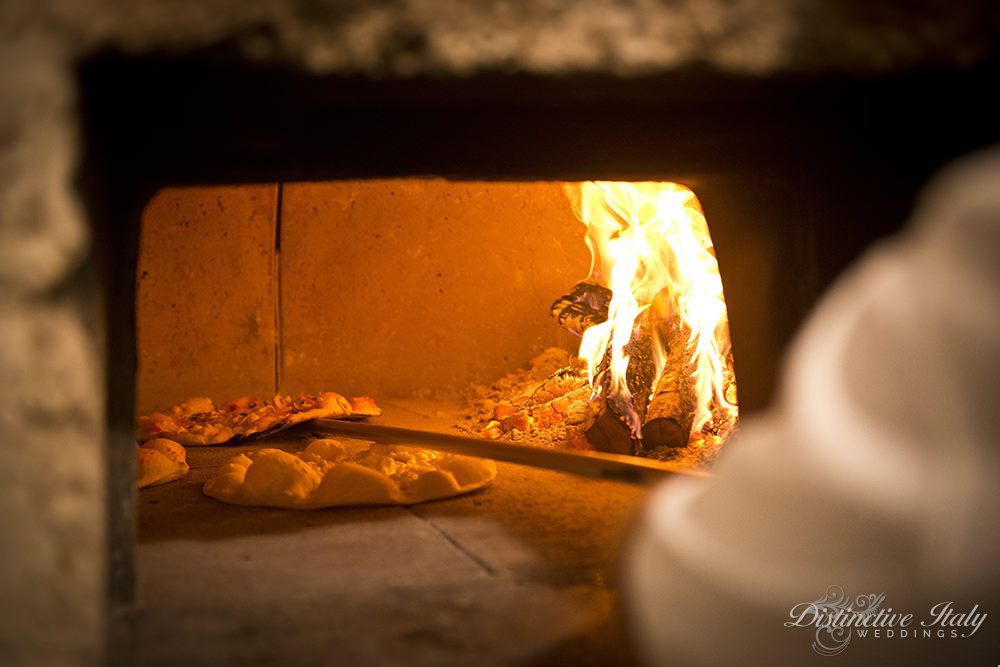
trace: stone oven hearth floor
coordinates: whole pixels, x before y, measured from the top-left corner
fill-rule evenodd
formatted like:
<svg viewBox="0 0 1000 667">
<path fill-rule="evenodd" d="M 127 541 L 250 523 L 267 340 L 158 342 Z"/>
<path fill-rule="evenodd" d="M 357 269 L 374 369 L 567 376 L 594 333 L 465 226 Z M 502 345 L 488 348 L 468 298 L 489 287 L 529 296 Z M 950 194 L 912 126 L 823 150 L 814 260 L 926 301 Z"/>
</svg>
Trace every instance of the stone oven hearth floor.
<svg viewBox="0 0 1000 667">
<path fill-rule="evenodd" d="M 409 507 L 362 508 L 298 511 L 230 506 L 203 496 L 200 488 L 215 466 L 236 452 L 252 448 L 244 446 L 187 449 L 191 472 L 180 481 L 138 492 L 137 607 L 118 617 L 113 638 L 115 665 L 417 665 L 627 665 L 633 663 L 617 612 L 617 557 L 630 523 L 647 492 L 644 488 L 501 463 L 493 486 L 463 497 Z M 380 423 L 443 431 L 456 420 L 452 406 L 408 400 L 387 406 Z M 301 448 L 305 442 L 285 439 L 285 446 Z"/>
</svg>

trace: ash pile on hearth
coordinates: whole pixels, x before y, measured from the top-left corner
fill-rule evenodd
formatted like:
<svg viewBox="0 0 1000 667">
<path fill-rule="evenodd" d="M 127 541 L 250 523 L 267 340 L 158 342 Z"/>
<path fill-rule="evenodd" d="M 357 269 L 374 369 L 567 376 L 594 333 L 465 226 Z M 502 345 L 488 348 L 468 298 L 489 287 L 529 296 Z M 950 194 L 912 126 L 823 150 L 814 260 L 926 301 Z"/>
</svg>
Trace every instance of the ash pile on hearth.
<svg viewBox="0 0 1000 667">
<path fill-rule="evenodd" d="M 466 421 L 458 426 L 459 430 L 472 435 L 520 445 L 559 449 L 596 450 L 596 446 L 587 439 L 587 433 L 600 416 L 598 407 L 590 401 L 592 392 L 582 363 L 571 353 L 559 348 L 549 348 L 530 361 L 529 367 L 507 374 L 489 386 L 477 385 L 471 388 L 462 411 Z M 700 432 L 692 434 L 686 446 L 639 452 L 644 456 L 700 468 L 710 468 L 725 438 L 712 432 L 712 426 L 707 426 Z"/>
<path fill-rule="evenodd" d="M 474 386 L 466 403 L 465 416 L 471 423 L 460 426 L 463 431 L 486 438 L 548 448 L 570 448 L 590 450 L 595 448 L 585 439 L 584 432 L 593 419 L 588 402 L 590 388 L 581 364 L 567 351 L 557 348 L 549 348 L 533 359 L 528 368 L 509 373 L 489 386 Z"/>
</svg>

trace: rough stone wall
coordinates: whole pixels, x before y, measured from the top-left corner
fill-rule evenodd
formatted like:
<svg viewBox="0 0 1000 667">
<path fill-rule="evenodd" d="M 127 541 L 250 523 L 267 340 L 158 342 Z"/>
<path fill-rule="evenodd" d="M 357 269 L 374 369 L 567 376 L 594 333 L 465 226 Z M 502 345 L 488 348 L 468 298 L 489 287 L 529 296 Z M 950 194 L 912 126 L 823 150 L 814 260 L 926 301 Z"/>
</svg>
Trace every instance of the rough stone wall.
<svg viewBox="0 0 1000 667">
<path fill-rule="evenodd" d="M 777 71 L 882 71 L 921 65 L 963 65 L 990 56 L 999 12 L 988 2 L 851 3 L 801 0 L 607 0 L 504 2 L 457 0 L 298 1 L 268 0 L 9 0 L 0 5 L 0 235 L 0 443 L 5 461 L 0 471 L 0 652 L 6 664 L 87 664 L 99 659 L 101 640 L 102 541 L 101 374 L 96 333 L 86 326 L 90 305 L 80 271 L 88 251 L 87 225 L 71 182 L 79 156 L 73 63 L 99 49 L 182 51 L 233 38 L 249 58 L 286 60 L 316 71 L 362 72 L 385 77 L 429 73 L 465 75 L 486 69 L 543 73 L 602 70 L 628 75 L 700 64 L 759 75 Z"/>
<path fill-rule="evenodd" d="M 42 40 L 32 37 L 16 43 L 9 41 L 1 35 L 0 110 L 0 457 L 0 662 L 12 665 L 90 665 L 100 661 L 104 621 L 105 519 L 102 443 L 102 375 L 94 312 L 96 286 L 83 268 L 88 246 L 86 224 L 71 185 L 76 156 L 73 83 L 68 66 Z"/>
</svg>

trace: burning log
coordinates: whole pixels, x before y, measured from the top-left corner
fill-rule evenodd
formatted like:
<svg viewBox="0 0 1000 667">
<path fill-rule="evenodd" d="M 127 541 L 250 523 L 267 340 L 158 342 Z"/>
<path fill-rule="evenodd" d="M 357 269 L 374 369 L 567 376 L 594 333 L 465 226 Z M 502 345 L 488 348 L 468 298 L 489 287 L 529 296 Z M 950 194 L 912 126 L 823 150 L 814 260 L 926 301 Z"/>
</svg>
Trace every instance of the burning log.
<svg viewBox="0 0 1000 667">
<path fill-rule="evenodd" d="M 600 451 L 628 454 L 687 446 L 695 412 L 692 378 L 693 369 L 688 341 L 690 332 L 672 313 L 668 294 L 663 291 L 635 322 L 627 349 L 629 359 L 625 380 L 632 400 L 610 393 L 610 352 L 606 353 L 593 377 L 600 386 L 594 397 L 596 417 L 586 432 L 587 439 Z M 610 291 L 592 283 L 578 283 L 571 292 L 554 303 L 551 311 L 561 324 L 580 334 L 589 327 L 607 320 L 607 304 L 610 300 Z M 587 297 L 604 294 L 598 290 L 606 291 L 609 297 L 600 311 Z M 666 356 L 662 373 L 657 377 L 656 356 L 660 349 Z"/>
<path fill-rule="evenodd" d="M 599 413 L 591 425 L 584 433 L 587 440 L 594 446 L 597 451 L 612 453 L 633 455 L 637 453 L 637 440 L 633 437 L 624 417 L 610 403 L 599 406 Z"/>
<path fill-rule="evenodd" d="M 606 353 L 595 374 L 595 381 L 600 383 L 601 388 L 594 398 L 598 403 L 596 409 L 598 416 L 586 435 L 599 451 L 627 454 L 636 454 L 641 448 L 641 438 L 642 426 L 656 379 L 655 372 L 654 350 L 659 341 L 659 328 L 652 317 L 642 317 L 635 322 L 627 350 L 629 357 L 626 382 L 631 398 L 611 393 L 610 362 L 610 352 Z"/>
<path fill-rule="evenodd" d="M 692 375 L 694 371 L 688 341 L 689 330 L 685 327 L 674 326 L 667 337 L 666 346 L 668 352 L 665 364 L 647 408 L 642 430 L 642 448 L 650 452 L 657 449 L 685 447 L 688 443 L 696 409 L 693 391 Z"/>
</svg>

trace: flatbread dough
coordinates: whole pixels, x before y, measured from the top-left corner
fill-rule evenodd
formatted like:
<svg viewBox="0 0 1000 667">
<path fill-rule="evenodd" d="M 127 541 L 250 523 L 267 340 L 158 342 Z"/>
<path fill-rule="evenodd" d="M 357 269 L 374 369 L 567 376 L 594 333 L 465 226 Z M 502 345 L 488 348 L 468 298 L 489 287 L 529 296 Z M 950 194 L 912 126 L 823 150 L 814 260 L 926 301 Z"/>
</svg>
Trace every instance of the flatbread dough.
<svg viewBox="0 0 1000 667">
<path fill-rule="evenodd" d="M 304 451 L 296 453 L 270 448 L 234 456 L 204 484 L 203 493 L 226 503 L 298 509 L 314 509 L 341 506 L 376 505 L 409 505 L 463 494 L 488 485 L 494 480 L 497 470 L 494 461 L 400 446 L 381 445 L 365 441 L 346 439 L 323 439 L 312 441 Z"/>
<path fill-rule="evenodd" d="M 186 461 L 186 452 L 181 445 L 171 440 L 162 438 L 151 440 L 136 448 L 137 462 L 137 476 L 136 483 L 139 488 L 166 483 L 183 477 L 189 472 L 189 467 Z"/>
</svg>

